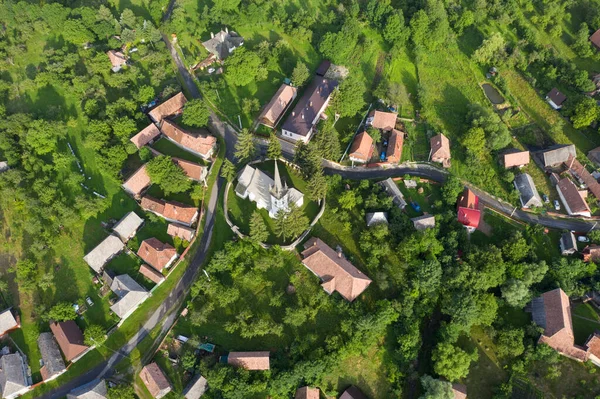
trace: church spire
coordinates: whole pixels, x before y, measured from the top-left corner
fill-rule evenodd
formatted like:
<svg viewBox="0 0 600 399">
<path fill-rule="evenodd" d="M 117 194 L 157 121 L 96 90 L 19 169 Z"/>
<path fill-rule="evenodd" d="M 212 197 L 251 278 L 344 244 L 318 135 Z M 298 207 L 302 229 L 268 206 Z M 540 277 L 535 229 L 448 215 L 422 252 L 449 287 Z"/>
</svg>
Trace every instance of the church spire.
<svg viewBox="0 0 600 399">
<path fill-rule="evenodd" d="M 281 193 L 282 189 L 282 184 L 278 167 L 277 161 L 275 159 L 274 179 L 274 190 L 277 194 Z"/>
</svg>

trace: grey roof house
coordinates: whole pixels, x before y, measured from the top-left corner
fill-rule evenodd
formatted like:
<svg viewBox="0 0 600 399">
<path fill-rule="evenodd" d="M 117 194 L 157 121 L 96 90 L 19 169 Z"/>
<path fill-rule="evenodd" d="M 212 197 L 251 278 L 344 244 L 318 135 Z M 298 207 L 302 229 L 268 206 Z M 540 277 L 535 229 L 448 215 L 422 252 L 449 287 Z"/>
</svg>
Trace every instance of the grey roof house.
<svg viewBox="0 0 600 399">
<path fill-rule="evenodd" d="M 67 399 L 104 399 L 108 398 L 108 393 L 107 386 L 105 380 L 94 380 L 92 382 L 79 387 L 73 390 L 67 395 Z"/>
<path fill-rule="evenodd" d="M 385 180 L 378 183 L 384 188 L 388 195 L 392 196 L 393 203 L 401 209 L 405 208 L 407 204 L 404 198 L 402 193 L 396 183 L 391 179 L 393 178 L 389 178 Z"/>
<path fill-rule="evenodd" d="M 543 204 L 540 196 L 530 175 L 525 173 L 516 176 L 513 183 L 515 187 L 520 193 L 520 200 L 522 207 L 526 208 L 537 207 L 541 207 Z"/>
<path fill-rule="evenodd" d="M 122 251 L 125 245 L 116 235 L 110 235 L 105 239 L 89 253 L 83 257 L 85 261 L 96 273 L 100 274 L 105 266 L 111 259 Z"/>
<path fill-rule="evenodd" d="M 59 347 L 51 332 L 45 332 L 40 334 L 37 341 L 43 363 L 43 366 L 40 370 L 43 380 L 46 381 L 63 373 L 66 369 Z"/>
<path fill-rule="evenodd" d="M 432 215 L 424 215 L 419 217 L 411 218 L 411 220 L 416 230 L 421 231 L 423 231 L 429 228 L 434 228 L 435 226 L 435 217 Z"/>
<path fill-rule="evenodd" d="M 0 388 L 2 398 L 9 399 L 13 398 L 27 391 L 30 385 L 27 374 L 27 366 L 24 362 L 20 353 L 15 353 L 2 356 L 0 360 Z"/>
<path fill-rule="evenodd" d="M 572 231 L 561 235 L 560 243 L 561 255 L 571 255 L 577 251 L 577 244 L 576 239 Z"/>
<path fill-rule="evenodd" d="M 388 224 L 388 217 L 387 212 L 371 212 L 373 213 L 368 213 L 365 215 L 367 226 L 370 227 L 376 224 Z"/>
<path fill-rule="evenodd" d="M 576 149 L 574 145 L 556 145 L 550 147 L 546 150 L 541 153 L 540 156 L 542 163 L 544 167 L 549 167 L 564 163 L 564 162 L 568 161 L 570 155 L 576 158 Z"/>
<path fill-rule="evenodd" d="M 201 375 L 197 375 L 187 386 L 183 393 L 185 399 L 198 399 L 205 393 L 208 388 L 207 384 L 207 380 Z"/>
<path fill-rule="evenodd" d="M 115 304 L 111 306 L 111 310 L 122 319 L 127 318 L 137 307 L 141 303 L 149 296 L 148 292 L 127 274 L 123 274 L 115 277 L 111 285 L 111 289 L 120 299 Z"/>
<path fill-rule="evenodd" d="M 1 336 L 12 330 L 20 327 L 19 323 L 18 323 L 13 314 L 10 308 L 5 310 L 0 313 L 0 336 Z"/>
<path fill-rule="evenodd" d="M 216 34 L 211 32 L 211 38 L 201 44 L 206 48 L 206 50 L 217 57 L 217 59 L 221 61 L 225 59 L 237 48 L 244 44 L 244 39 L 240 35 L 233 31 L 230 32 L 226 26 L 225 30 L 222 30 Z"/>
<path fill-rule="evenodd" d="M 113 230 L 118 237 L 124 242 L 128 241 L 135 236 L 137 230 L 141 227 L 144 222 L 145 221 L 134 212 L 133 211 L 126 214 L 113 228 Z"/>
</svg>

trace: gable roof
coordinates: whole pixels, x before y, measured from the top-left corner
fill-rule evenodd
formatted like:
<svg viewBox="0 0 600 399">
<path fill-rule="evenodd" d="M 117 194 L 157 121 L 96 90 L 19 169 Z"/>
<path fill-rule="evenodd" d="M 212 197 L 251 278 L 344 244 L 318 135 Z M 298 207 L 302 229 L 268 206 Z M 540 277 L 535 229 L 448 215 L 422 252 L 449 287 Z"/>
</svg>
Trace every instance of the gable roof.
<svg viewBox="0 0 600 399">
<path fill-rule="evenodd" d="M 179 93 L 170 98 L 151 110 L 148 114 L 153 121 L 157 123 L 161 122 L 164 118 L 181 112 L 183 108 L 187 101 L 185 96 L 181 91 Z"/>
<path fill-rule="evenodd" d="M 153 123 L 152 123 L 135 135 L 129 140 L 139 149 L 144 146 L 158 137 L 161 133 L 157 126 Z"/>
<path fill-rule="evenodd" d="M 295 98 L 297 94 L 297 88 L 283 83 L 267 105 L 265 106 L 258 119 L 259 120 L 271 127 L 275 126 L 287 108 Z"/>
<path fill-rule="evenodd" d="M 198 374 L 192 380 L 188 385 L 183 393 L 185 399 L 198 399 L 205 393 L 208 388 L 207 381 L 202 375 Z"/>
<path fill-rule="evenodd" d="M 124 243 L 117 237 L 111 234 L 106 238 L 83 258 L 86 263 L 97 273 L 100 273 L 105 264 L 113 257 L 122 251 L 124 247 Z"/>
<path fill-rule="evenodd" d="M 198 208 L 184 204 L 175 201 L 165 202 L 164 214 L 163 214 L 165 218 L 181 222 L 190 225 L 194 222 L 197 216 L 198 212 Z"/>
<path fill-rule="evenodd" d="M 67 395 L 67 399 L 106 399 L 108 396 L 108 392 L 106 383 L 104 379 L 100 380 L 96 380 L 77 388 L 73 390 Z"/>
<path fill-rule="evenodd" d="M 347 260 L 339 252 L 339 254 L 318 238 L 313 237 L 307 241 L 304 246 L 305 250 L 302 253 L 303 259 L 302 263 L 323 281 L 322 286 L 330 295 L 334 291 L 338 292 L 347 300 L 351 302 L 359 296 L 370 284 L 371 280 Z"/>
<path fill-rule="evenodd" d="M 20 327 L 16 320 L 10 308 L 5 310 L 0 313 L 0 337 L 6 333 L 11 330 Z"/>
<path fill-rule="evenodd" d="M 191 228 L 174 223 L 170 223 L 167 230 L 167 234 L 174 237 L 178 237 L 189 242 L 192 240 L 195 234 L 195 230 Z"/>
<path fill-rule="evenodd" d="M 542 152 L 542 162 L 545 167 L 552 166 L 562 163 L 566 162 L 570 156 L 576 157 L 576 150 L 574 145 L 556 145 L 550 147 L 546 150 Z"/>
<path fill-rule="evenodd" d="M 329 69 L 331 65 L 331 61 L 325 59 L 325 60 L 322 61 L 315 72 L 316 75 L 319 76 L 325 76 Z"/>
<path fill-rule="evenodd" d="M 599 29 L 590 36 L 590 40 L 595 47 L 600 50 L 600 29 Z"/>
<path fill-rule="evenodd" d="M 440 133 L 430 139 L 431 153 L 431 159 L 450 159 L 451 157 L 450 148 L 450 144 L 448 139 L 445 135 Z"/>
<path fill-rule="evenodd" d="M 111 310 L 121 318 L 127 316 L 129 312 L 137 306 L 137 305 L 148 297 L 148 292 L 127 274 L 123 274 L 115 277 L 111 285 L 111 290 L 121 299 L 111 306 Z"/>
<path fill-rule="evenodd" d="M 530 160 L 530 155 L 529 151 L 516 151 L 514 152 L 509 152 L 502 155 L 505 168 L 517 167 L 529 164 Z"/>
<path fill-rule="evenodd" d="M 561 179 L 556 186 L 557 189 L 562 196 L 561 199 L 564 198 L 565 206 L 569 208 L 567 209 L 570 214 L 575 214 L 579 213 L 590 212 L 590 210 L 585 200 L 583 199 L 576 186 L 570 179 L 565 177 L 566 178 Z"/>
<path fill-rule="evenodd" d="M 124 54 L 120 51 L 112 50 L 110 50 L 106 53 L 113 67 L 119 67 L 126 63 L 127 61 Z"/>
<path fill-rule="evenodd" d="M 183 147 L 201 155 L 205 157 L 209 157 L 217 142 L 216 137 L 212 136 L 206 129 L 199 129 L 200 131 L 196 133 L 192 133 L 185 130 L 168 120 L 163 120 L 161 127 L 162 133 L 169 138 Z"/>
<path fill-rule="evenodd" d="M 454 399 L 466 399 L 467 397 L 467 388 L 464 384 L 454 383 L 452 385 L 452 390 L 454 395 Z"/>
<path fill-rule="evenodd" d="M 429 228 L 434 228 L 435 226 L 435 217 L 432 215 L 423 215 L 418 217 L 412 218 L 411 219 L 416 230 L 421 231 L 425 230 Z"/>
<path fill-rule="evenodd" d="M 89 348 L 84 343 L 84 338 L 82 332 L 73 320 L 70 320 L 62 322 L 50 322 L 50 328 L 67 361 L 71 361 Z"/>
<path fill-rule="evenodd" d="M 139 196 L 145 189 L 151 185 L 151 181 L 150 177 L 147 172 L 146 168 L 146 164 L 144 164 L 129 177 L 122 185 L 126 192 L 130 194 L 135 196 Z"/>
<path fill-rule="evenodd" d="M 368 228 L 369 227 L 373 225 L 382 223 L 387 224 L 388 224 L 388 216 L 387 212 L 372 212 L 370 213 L 366 213 L 365 217 Z"/>
<path fill-rule="evenodd" d="M 43 362 L 43 366 L 40 372 L 44 380 L 45 380 L 65 370 L 65 364 L 62 358 L 58 345 L 51 332 L 44 332 L 39 335 L 37 342 Z"/>
<path fill-rule="evenodd" d="M 153 237 L 142 241 L 142 242 L 137 252 L 137 255 L 150 265 L 160 272 L 172 261 L 173 257 L 177 256 L 177 250 L 168 243 L 164 243 Z"/>
<path fill-rule="evenodd" d="M 391 177 L 387 179 L 380 182 L 379 183 L 393 199 L 393 201 L 396 205 L 402 209 L 407 205 L 403 195 L 398 186 Z"/>
<path fill-rule="evenodd" d="M 365 131 L 364 131 L 355 136 L 352 146 L 350 150 L 349 157 L 353 158 L 367 162 L 371 158 L 373 151 L 373 140 L 369 134 Z"/>
<path fill-rule="evenodd" d="M 147 265 L 148 264 L 142 264 L 140 267 L 139 272 L 144 276 L 150 280 L 157 284 L 163 280 L 164 280 L 164 275 L 152 267 Z"/>
<path fill-rule="evenodd" d="M 600 165 L 600 147 L 596 147 L 588 152 L 587 156 L 590 160 L 598 165 L 599 163 Z"/>
<path fill-rule="evenodd" d="M 216 34 L 211 33 L 211 39 L 201 43 L 206 49 L 206 50 L 218 57 L 221 60 L 226 59 L 232 50 L 244 44 L 244 39 L 234 31 L 230 31 L 226 28 L 225 30 L 222 30 Z"/>
<path fill-rule="evenodd" d="M 320 399 L 320 392 L 318 388 L 312 388 L 307 386 L 303 386 L 305 387 L 298 388 L 295 394 L 295 395 L 294 399 Z"/>
<path fill-rule="evenodd" d="M 317 117 L 321 109 L 325 104 L 333 91 L 338 85 L 337 81 L 319 77 L 315 77 L 302 96 L 284 123 L 281 129 L 289 131 L 301 136 L 307 136 L 314 126 L 313 122 Z"/>
<path fill-rule="evenodd" d="M 593 262 L 599 262 L 600 260 L 600 245 L 592 244 L 594 245 L 590 245 L 586 246 L 582 252 L 583 256 L 583 260 L 586 262 L 592 261 Z"/>
<path fill-rule="evenodd" d="M 249 370 L 270 370 L 270 351 L 250 351 L 248 352 L 229 352 L 227 359 L 228 364 Z"/>
<path fill-rule="evenodd" d="M 361 390 L 357 387 L 353 385 L 354 386 L 351 386 L 341 395 L 339 399 L 367 399 L 367 398 Z"/>
<path fill-rule="evenodd" d="M 520 199 L 522 206 L 527 207 L 535 206 L 539 207 L 543 205 L 542 200 L 532 179 L 530 175 L 525 173 L 523 173 L 516 176 L 514 180 L 514 184 L 520 194 Z"/>
<path fill-rule="evenodd" d="M 22 357 L 19 352 L 11 354 L 3 355 L 0 361 L 0 383 L 1 397 L 5 398 L 20 392 L 29 386 L 26 372 L 26 368 Z"/>
<path fill-rule="evenodd" d="M 474 209 L 459 207 L 458 210 L 457 216 L 460 223 L 467 227 L 475 228 L 476 229 L 480 223 L 481 215 L 480 211 L 478 209 Z"/>
<path fill-rule="evenodd" d="M 189 178 L 196 181 L 200 181 L 205 180 L 207 173 L 207 168 L 199 164 L 182 159 L 172 157 L 172 162 L 182 169 L 187 176 Z"/>
<path fill-rule="evenodd" d="M 392 163 L 396 163 L 400 162 L 402 154 L 403 145 L 404 137 L 404 133 L 396 129 L 392 129 L 392 131 L 389 137 L 388 145 L 387 150 L 387 154 L 386 154 L 388 162 Z"/>
<path fill-rule="evenodd" d="M 131 211 L 124 216 L 113 228 L 113 231 L 120 237 L 122 241 L 127 242 L 137 231 L 144 222 L 144 220 L 138 216 L 135 212 Z"/>
<path fill-rule="evenodd" d="M 547 98 L 549 98 L 555 105 L 560 106 L 566 101 L 567 97 L 556 88 L 554 88 L 547 94 Z"/>
<path fill-rule="evenodd" d="M 587 187 L 590 192 L 598 199 L 600 200 L 600 185 L 598 182 L 587 170 L 576 158 L 570 155 L 565 165 L 570 169 L 570 171 L 581 179 Z"/>
<path fill-rule="evenodd" d="M 467 187 L 466 186 L 458 201 L 458 206 L 461 207 L 469 208 L 473 209 L 477 209 L 479 202 L 479 198 L 475 195 L 476 194 L 472 191 Z"/>
<path fill-rule="evenodd" d="M 560 244 L 562 250 L 565 251 L 569 252 L 571 251 L 575 252 L 577 249 L 577 242 L 573 232 L 566 232 L 561 235 Z"/>
<path fill-rule="evenodd" d="M 144 196 L 141 200 L 140 206 L 145 210 L 149 211 L 154 212 L 161 215 L 164 213 L 165 205 L 165 201 L 161 200 L 148 196 Z"/>
<path fill-rule="evenodd" d="M 587 347 L 589 353 L 595 356 L 600 358 L 600 333 L 596 332 L 595 333 L 591 335 L 586 343 L 586 347 Z"/>
<path fill-rule="evenodd" d="M 143 367 L 141 371 L 139 376 L 150 393 L 154 398 L 159 397 L 160 394 L 166 390 L 170 390 L 171 386 L 164 373 L 156 363 L 151 363 Z"/>
<path fill-rule="evenodd" d="M 370 123 L 374 128 L 380 129 L 385 131 L 389 131 L 395 128 L 396 123 L 397 119 L 397 114 L 389 112 L 385 112 L 374 110 L 376 111 L 372 111 L 369 115 Z"/>
</svg>

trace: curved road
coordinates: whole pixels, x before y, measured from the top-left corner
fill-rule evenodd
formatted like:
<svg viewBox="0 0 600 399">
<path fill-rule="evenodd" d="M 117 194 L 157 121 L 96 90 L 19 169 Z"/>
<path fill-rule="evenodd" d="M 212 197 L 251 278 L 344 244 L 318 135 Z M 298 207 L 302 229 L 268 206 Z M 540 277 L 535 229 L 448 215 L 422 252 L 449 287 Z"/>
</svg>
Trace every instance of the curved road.
<svg viewBox="0 0 600 399">
<path fill-rule="evenodd" d="M 181 306 L 206 257 L 211 241 L 218 196 L 224 184 L 220 177 L 213 185 L 210 198 L 205 211 L 205 224 L 199 250 L 194 255 L 186 271 L 171 293 L 146 322 L 137 334 L 125 345 L 116 351 L 110 358 L 84 374 L 77 377 L 59 387 L 40 396 L 41 399 L 57 399 L 65 396 L 70 391 L 95 379 L 109 377 L 114 374 L 114 366 L 130 353 L 155 327 L 162 323 L 162 330 L 167 331 L 175 321 L 177 314 L 174 310 Z M 448 172 L 428 164 L 410 164 L 384 168 L 346 167 L 323 159 L 323 166 L 326 174 L 339 174 L 344 178 L 356 180 L 365 179 L 384 179 L 390 177 L 398 177 L 408 174 L 443 183 L 448 176 Z M 587 232 L 595 228 L 596 222 L 579 219 L 562 219 L 533 214 L 516 209 L 511 205 L 492 196 L 474 187 L 470 187 L 485 205 L 518 220 L 529 223 L 542 225 L 552 228 Z M 221 121 L 213 111 L 209 122 L 211 130 L 223 137 L 226 148 L 226 158 L 234 162 L 234 150 L 237 139 L 237 132 L 229 125 Z M 162 36 L 167 46 L 189 93 L 194 98 L 203 98 L 192 76 L 187 69 L 176 50 L 169 41 L 167 35 Z M 285 156 L 290 157 L 293 153 L 293 146 L 288 144 L 282 148 Z"/>
</svg>

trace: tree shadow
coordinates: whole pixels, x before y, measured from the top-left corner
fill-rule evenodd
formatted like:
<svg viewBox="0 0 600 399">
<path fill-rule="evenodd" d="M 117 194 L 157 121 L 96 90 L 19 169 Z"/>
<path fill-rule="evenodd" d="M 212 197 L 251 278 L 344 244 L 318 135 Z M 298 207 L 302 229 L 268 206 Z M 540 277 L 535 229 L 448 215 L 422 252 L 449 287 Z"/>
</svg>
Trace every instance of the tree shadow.
<svg viewBox="0 0 600 399">
<path fill-rule="evenodd" d="M 459 138 L 463 127 L 465 123 L 466 116 L 468 111 L 467 107 L 470 103 L 469 99 L 457 87 L 450 85 L 446 85 L 442 90 L 442 99 L 433 102 L 433 107 L 437 109 L 442 123 L 442 129 L 451 134 L 455 140 Z"/>
</svg>

